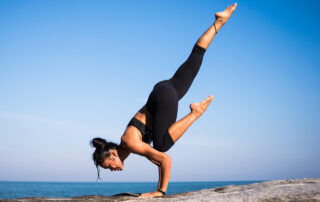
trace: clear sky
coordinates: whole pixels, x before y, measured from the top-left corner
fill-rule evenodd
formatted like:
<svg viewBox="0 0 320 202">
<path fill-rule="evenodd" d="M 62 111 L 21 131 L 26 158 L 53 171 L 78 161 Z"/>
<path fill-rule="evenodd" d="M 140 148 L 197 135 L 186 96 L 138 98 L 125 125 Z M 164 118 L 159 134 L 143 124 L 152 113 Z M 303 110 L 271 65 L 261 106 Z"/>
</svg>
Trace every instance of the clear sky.
<svg viewBox="0 0 320 202">
<path fill-rule="evenodd" d="M 199 37 L 214 21 L 214 14 L 229 5 L 234 1 L 155 0 L 117 1 L 78 0 L 34 1 L 0 0 L 0 180 L 55 181 L 95 181 L 97 173 L 91 157 L 93 151 L 88 142 L 96 136 L 119 143 L 127 123 L 145 103 L 154 84 L 163 79 L 168 79 L 185 60 Z M 200 71 L 188 93 L 179 103 L 178 120 L 189 112 L 189 104 L 200 101 L 210 94 L 216 96 L 207 111 L 168 152 L 172 159 L 171 181 L 238 180 L 256 180 L 313 177 L 320 177 L 320 68 L 319 64 L 320 30 L 320 1 L 271 1 L 239 0 L 237 9 L 231 19 L 220 31 L 206 52 Z M 125 170 L 120 173 L 102 169 L 102 181 L 156 181 L 158 177 L 157 168 L 145 158 L 137 155 L 131 155 L 125 162 Z"/>
</svg>

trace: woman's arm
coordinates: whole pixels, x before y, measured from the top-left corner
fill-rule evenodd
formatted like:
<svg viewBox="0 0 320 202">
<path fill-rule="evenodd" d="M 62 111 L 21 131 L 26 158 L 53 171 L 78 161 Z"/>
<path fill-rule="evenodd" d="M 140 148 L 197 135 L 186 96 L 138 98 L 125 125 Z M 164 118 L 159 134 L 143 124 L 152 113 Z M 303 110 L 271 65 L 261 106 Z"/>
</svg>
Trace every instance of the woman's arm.
<svg viewBox="0 0 320 202">
<path fill-rule="evenodd" d="M 149 145 L 143 142 L 139 142 L 135 142 L 130 144 L 128 144 L 128 146 L 132 152 L 146 157 L 157 165 L 158 165 L 159 169 L 159 177 L 158 188 L 165 192 L 167 189 L 169 181 L 171 169 L 171 157 L 164 153 L 156 150 Z M 156 191 L 154 192 L 147 193 L 140 195 L 143 197 L 149 197 L 162 196 L 162 192 Z"/>
<path fill-rule="evenodd" d="M 159 163 L 149 158 L 148 159 L 156 165 L 158 166 L 159 176 L 157 190 L 160 188 L 161 184 L 161 167 Z"/>
<path fill-rule="evenodd" d="M 158 183 L 157 190 L 160 189 L 162 183 L 161 178 L 161 168 L 162 167 L 158 166 L 159 176 Z"/>
</svg>

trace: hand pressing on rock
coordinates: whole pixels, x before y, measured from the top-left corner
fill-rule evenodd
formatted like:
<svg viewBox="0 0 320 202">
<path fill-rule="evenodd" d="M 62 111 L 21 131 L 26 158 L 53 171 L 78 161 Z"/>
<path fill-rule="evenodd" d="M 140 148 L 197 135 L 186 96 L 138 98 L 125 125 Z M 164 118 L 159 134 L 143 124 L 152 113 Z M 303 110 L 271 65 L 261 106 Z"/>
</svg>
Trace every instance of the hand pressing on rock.
<svg viewBox="0 0 320 202">
<path fill-rule="evenodd" d="M 153 191 L 155 192 L 144 193 L 139 196 L 141 198 L 150 198 L 159 197 L 160 195 L 160 197 L 164 195 L 164 194 L 158 191 Z"/>
</svg>

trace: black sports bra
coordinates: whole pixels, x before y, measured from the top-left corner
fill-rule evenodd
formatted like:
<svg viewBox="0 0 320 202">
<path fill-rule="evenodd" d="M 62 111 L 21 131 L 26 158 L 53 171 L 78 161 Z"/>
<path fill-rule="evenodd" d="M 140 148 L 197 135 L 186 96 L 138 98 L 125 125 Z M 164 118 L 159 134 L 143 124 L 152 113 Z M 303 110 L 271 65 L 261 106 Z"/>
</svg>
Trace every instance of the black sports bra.
<svg viewBox="0 0 320 202">
<path fill-rule="evenodd" d="M 134 117 L 130 120 L 130 121 L 127 126 L 133 126 L 135 127 L 141 132 L 142 136 L 142 141 L 148 144 L 151 144 L 152 140 L 152 132 L 150 128 Z"/>
</svg>

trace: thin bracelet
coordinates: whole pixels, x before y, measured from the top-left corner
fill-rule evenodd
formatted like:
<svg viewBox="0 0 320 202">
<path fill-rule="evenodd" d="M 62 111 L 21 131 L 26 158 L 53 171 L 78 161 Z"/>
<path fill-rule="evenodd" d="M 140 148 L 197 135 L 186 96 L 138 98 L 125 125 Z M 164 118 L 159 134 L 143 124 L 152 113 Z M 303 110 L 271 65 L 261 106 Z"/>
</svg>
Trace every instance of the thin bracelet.
<svg viewBox="0 0 320 202">
<path fill-rule="evenodd" d="M 212 25 L 215 27 L 216 35 L 218 33 L 215 23 Z"/>
<path fill-rule="evenodd" d="M 163 191 L 159 188 L 157 191 L 161 192 L 163 195 L 166 195 L 166 192 Z"/>
</svg>

